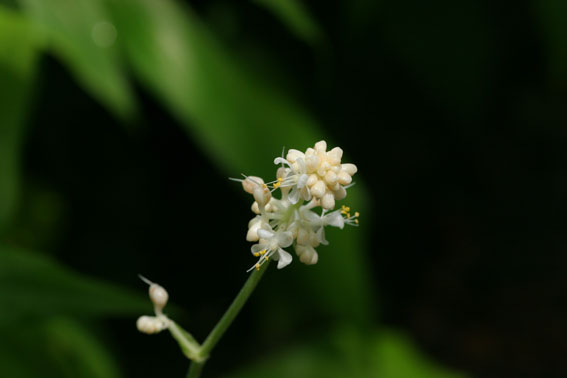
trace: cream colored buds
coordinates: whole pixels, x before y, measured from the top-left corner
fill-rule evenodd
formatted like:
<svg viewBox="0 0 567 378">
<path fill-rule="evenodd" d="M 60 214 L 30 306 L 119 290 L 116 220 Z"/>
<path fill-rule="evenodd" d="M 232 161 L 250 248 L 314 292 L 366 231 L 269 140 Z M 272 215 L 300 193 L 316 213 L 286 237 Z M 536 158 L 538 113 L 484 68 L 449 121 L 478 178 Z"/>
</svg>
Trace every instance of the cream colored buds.
<svg viewBox="0 0 567 378">
<path fill-rule="evenodd" d="M 149 285 L 149 296 L 154 306 L 154 311 L 156 316 L 143 316 L 139 317 L 136 324 L 139 331 L 148 334 L 152 334 L 160 332 L 169 327 L 170 321 L 162 312 L 168 301 L 169 296 L 166 290 L 161 286 L 140 275 L 139 278 L 144 282 Z"/>
<path fill-rule="evenodd" d="M 243 181 L 242 179 L 242 184 L 243 188 L 247 193 L 252 194 L 254 193 L 254 189 L 259 186 L 263 186 L 264 182 L 262 178 L 254 176 L 247 176 Z"/>
<path fill-rule="evenodd" d="M 153 334 L 158 333 L 168 328 L 168 320 L 160 317 L 148 316 L 143 316 L 139 317 L 136 323 L 138 330 L 143 333 L 149 334 Z"/>
<path fill-rule="evenodd" d="M 257 243 L 251 247 L 252 255 L 259 260 L 247 271 L 259 270 L 261 266 L 271 260 L 277 261 L 280 269 L 286 266 L 292 261 L 292 257 L 284 248 L 293 247 L 301 262 L 310 265 L 317 264 L 319 256 L 315 248 L 328 244 L 324 230 L 327 225 L 343 229 L 345 224 L 353 226 L 358 225 L 358 213 L 351 214 L 349 208 L 343 205 L 340 210 L 334 210 L 337 201 L 343 200 L 347 195 L 347 189 L 353 185 L 353 175 L 357 173 L 357 166 L 351 163 L 342 163 L 343 151 L 339 146 L 329 150 L 326 141 L 322 140 L 305 150 L 290 149 L 274 159 L 274 164 L 278 166 L 275 179 L 266 181 L 259 177 L 242 175 L 244 179 L 230 178 L 230 180 L 241 182 L 243 189 L 255 198 L 250 210 L 257 215 L 249 222 L 246 241 Z M 279 189 L 280 197 L 276 194 Z"/>
<path fill-rule="evenodd" d="M 169 296 L 166 290 L 161 286 L 155 283 L 140 275 L 139 274 L 140 279 L 149 285 L 149 296 L 154 306 L 154 309 L 157 315 L 161 314 L 163 309 L 166 305 L 168 301 Z"/>
<path fill-rule="evenodd" d="M 168 301 L 168 296 L 169 298 L 167 291 L 163 287 L 155 283 L 150 285 L 149 290 L 149 295 L 154 305 L 156 312 L 160 313 L 166 305 Z"/>
</svg>

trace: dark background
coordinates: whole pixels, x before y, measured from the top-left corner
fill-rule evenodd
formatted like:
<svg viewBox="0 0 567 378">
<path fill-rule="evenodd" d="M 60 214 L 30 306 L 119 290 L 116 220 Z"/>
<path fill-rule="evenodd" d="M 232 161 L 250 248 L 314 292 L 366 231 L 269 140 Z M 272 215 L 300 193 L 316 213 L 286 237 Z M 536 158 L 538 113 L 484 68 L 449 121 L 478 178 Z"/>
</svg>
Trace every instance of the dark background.
<svg viewBox="0 0 567 378">
<path fill-rule="evenodd" d="M 368 222 L 366 255 L 377 310 L 370 323 L 405 330 L 430 359 L 477 377 L 558 377 L 567 375 L 564 355 L 567 348 L 565 257 L 567 172 L 566 85 L 567 8 L 558 1 L 410 1 L 304 3 L 326 37 L 313 44 L 300 40 L 266 9 L 253 2 L 199 1 L 190 4 L 233 54 L 306 107 L 323 126 L 324 137 L 342 147 L 360 170 L 356 178 L 365 184 L 371 197 L 370 208 L 361 209 L 361 222 Z M 245 252 L 249 246 L 244 240 L 250 200 L 212 161 L 152 94 L 134 79 L 140 114 L 126 123 L 115 117 L 80 87 L 56 56 L 42 55 L 27 122 L 23 154 L 24 185 L 21 203 L 8 240 L 45 251 L 77 271 L 141 290 L 135 274 L 143 273 L 165 286 L 176 304 L 184 308 L 180 316 L 198 339 L 204 338 L 245 278 L 242 273 L 253 262 Z M 309 270 L 296 261 L 282 272 L 272 270 L 216 351 L 206 371 L 215 376 L 310 337 L 312 330 L 324 331 L 331 320 L 325 310 L 299 315 L 302 321 L 286 321 L 286 311 L 271 329 L 255 325 L 263 306 L 299 306 L 307 299 L 295 295 L 292 269 Z M 187 365 L 168 336 L 150 337 L 133 332 L 133 319 L 110 318 L 98 324 L 126 376 L 182 376 Z M 266 129 L 266 134 L 249 135 L 250 148 L 287 130 Z M 277 151 L 271 156 L 257 156 L 268 168 Z"/>
</svg>

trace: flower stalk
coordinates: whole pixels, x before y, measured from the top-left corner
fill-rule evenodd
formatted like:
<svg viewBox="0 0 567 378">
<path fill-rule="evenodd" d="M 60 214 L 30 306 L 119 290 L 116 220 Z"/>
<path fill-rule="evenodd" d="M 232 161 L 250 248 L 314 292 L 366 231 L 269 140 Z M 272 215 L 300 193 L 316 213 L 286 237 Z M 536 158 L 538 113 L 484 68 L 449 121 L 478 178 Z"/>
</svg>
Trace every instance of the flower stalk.
<svg viewBox="0 0 567 378">
<path fill-rule="evenodd" d="M 358 226 L 359 212 L 352 212 L 348 206 L 342 205 L 340 209 L 334 209 L 337 201 L 344 199 L 347 194 L 346 190 L 353 185 L 352 177 L 357 171 L 357 167 L 353 164 L 341 162 L 343 151 L 338 146 L 328 151 L 326 141 L 320 141 L 304 152 L 290 149 L 285 157 L 276 157 L 273 164 L 280 165 L 276 173 L 277 180 L 266 182 L 260 177 L 243 175 L 245 179 L 231 179 L 242 183 L 243 190 L 252 195 L 254 200 L 251 209 L 255 215 L 248 224 L 247 241 L 257 243 L 251 246 L 251 253 L 258 260 L 247 272 L 252 272 L 235 298 L 203 343 L 199 344 L 195 338 L 163 313 L 169 297 L 165 289 L 143 277 L 139 277 L 149 285 L 149 295 L 154 305 L 155 316 L 141 316 L 136 323 L 140 331 L 149 334 L 157 333 L 167 329 L 178 343 L 182 352 L 191 362 L 186 378 L 199 378 L 210 354 L 234 320 L 258 284 L 272 260 L 276 261 L 278 270 L 292 263 L 293 256 L 283 248 L 292 247 L 302 263 L 312 265 L 318 262 L 319 256 L 315 248 L 328 244 L 325 234 L 325 227 L 330 226 L 342 229 L 345 225 Z M 279 188 L 281 194 L 280 198 L 276 198 L 271 194 Z"/>
</svg>

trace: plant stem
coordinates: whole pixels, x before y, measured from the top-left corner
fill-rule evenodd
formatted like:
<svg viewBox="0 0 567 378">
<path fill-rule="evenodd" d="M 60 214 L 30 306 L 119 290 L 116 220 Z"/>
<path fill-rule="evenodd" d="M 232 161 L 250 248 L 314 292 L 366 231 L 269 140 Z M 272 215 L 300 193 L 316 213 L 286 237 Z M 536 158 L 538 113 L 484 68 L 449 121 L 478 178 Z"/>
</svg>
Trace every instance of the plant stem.
<svg viewBox="0 0 567 378">
<path fill-rule="evenodd" d="M 187 378 L 198 378 L 200 375 L 207 358 L 209 357 L 211 351 L 221 338 L 231 324 L 242 308 L 254 290 L 263 275 L 267 269 L 270 261 L 268 261 L 262 265 L 259 270 L 254 270 L 249 277 L 227 310 L 203 343 L 200 350 L 201 361 L 192 361 L 189 370 L 187 374 Z"/>
<path fill-rule="evenodd" d="M 187 373 L 186 378 L 198 378 L 200 375 L 205 363 L 205 361 L 200 362 L 192 361 L 190 365 L 189 369 Z"/>
</svg>

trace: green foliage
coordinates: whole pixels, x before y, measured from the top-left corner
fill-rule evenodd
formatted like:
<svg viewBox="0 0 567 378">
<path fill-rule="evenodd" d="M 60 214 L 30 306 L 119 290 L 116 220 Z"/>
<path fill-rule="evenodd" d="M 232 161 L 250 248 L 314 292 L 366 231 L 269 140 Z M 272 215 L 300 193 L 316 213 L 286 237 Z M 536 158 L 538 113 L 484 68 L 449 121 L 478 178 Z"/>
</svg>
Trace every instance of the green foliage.
<svg viewBox="0 0 567 378">
<path fill-rule="evenodd" d="M 303 2 L 296 0 L 254 0 L 254 2 L 270 11 L 284 23 L 294 35 L 310 44 L 315 44 L 321 40 L 323 36 L 323 33 L 320 27 L 311 16 L 305 7 Z"/>
<path fill-rule="evenodd" d="M 349 327 L 340 327 L 329 332 L 327 336 L 320 336 L 312 337 L 318 341 L 299 345 L 271 356 L 264 356 L 261 363 L 252 365 L 232 374 L 227 375 L 222 378 L 252 378 L 259 377 L 284 378 L 291 377 L 314 378 L 322 377 L 337 378 L 342 377 L 365 378 L 463 378 L 465 375 L 442 367 L 430 361 L 418 351 L 411 340 L 406 336 L 398 332 L 390 331 L 367 331 L 363 334 Z"/>
<path fill-rule="evenodd" d="M 20 150 L 24 110 L 32 82 L 36 55 L 39 49 L 55 54 L 87 92 L 122 119 L 132 116 L 137 110 L 127 77 L 134 77 L 177 119 L 183 129 L 224 173 L 235 176 L 242 172 L 270 177 L 275 170 L 271 160 L 283 147 L 304 149 L 320 139 L 329 139 L 313 116 L 292 97 L 240 62 L 191 9 L 171 0 L 21 0 L 24 16 L 0 8 L 0 189 L 0 226 L 7 222 L 17 200 Z M 90 328 L 76 319 L 94 319 L 111 316 L 136 316 L 150 309 L 145 296 L 70 270 L 44 255 L 2 243 L 0 247 L 0 303 L 5 310 L 0 312 L 0 365 L 9 377 L 120 377 L 116 364 Z M 462 376 L 443 370 L 423 357 L 404 336 L 384 331 L 362 333 L 345 325 L 356 323 L 369 330 L 376 310 L 365 257 L 369 227 L 368 223 L 360 228 L 328 232 L 331 246 L 324 249 L 319 265 L 308 269 L 298 268 L 291 274 L 301 296 L 308 299 L 305 310 L 323 308 L 333 329 L 327 336 L 313 335 L 317 341 L 294 346 L 228 377 L 372 377 L 391 378 L 418 377 L 445 378 Z M 278 17 L 296 37 L 315 45 L 324 37 L 321 29 L 299 1 L 255 0 Z M 458 86 L 470 86 L 469 97 L 454 100 L 462 107 L 483 90 L 482 83 L 461 79 L 460 70 L 469 66 L 484 70 L 484 47 L 478 46 L 478 61 L 471 62 L 441 46 L 436 46 L 438 52 L 447 54 L 449 70 L 442 69 L 447 79 L 439 83 L 434 76 L 424 78 L 427 84 L 446 94 Z M 349 206 L 362 212 L 362 225 L 370 196 L 363 182 L 357 178 L 357 184 L 349 193 Z M 421 43 L 410 41 L 401 52 L 408 66 L 421 62 Z M 30 318 L 36 320 L 21 333 L 15 333 L 10 327 Z M 403 25 L 390 25 L 392 38 L 398 38 Z M 34 353 L 35 365 L 25 363 L 27 355 Z M 425 35 L 425 41 L 437 41 L 436 35 Z"/>
<path fill-rule="evenodd" d="M 109 5 L 129 59 L 137 75 L 179 118 L 182 125 L 195 139 L 209 156 L 228 174 L 236 176 L 241 172 L 252 174 L 267 174 L 266 178 L 273 177 L 275 169 L 270 160 L 285 146 L 304 149 L 324 137 L 320 128 L 302 107 L 238 63 L 190 9 L 180 7 L 171 1 L 131 0 L 109 1 Z M 311 295 L 337 316 L 348 319 L 370 317 L 371 295 L 368 285 L 368 274 L 365 270 L 363 236 L 360 232 L 343 233 L 329 250 L 322 269 L 300 276 Z M 361 209 L 367 206 L 363 185 L 359 182 L 349 194 L 349 201 L 357 208 Z"/>
<path fill-rule="evenodd" d="M 117 286 L 76 273 L 58 264 L 48 257 L 22 249 L 0 244 L 0 302 L 5 310 L 0 313 L 0 323 L 26 318 L 33 316 L 68 315 L 96 317 L 107 316 L 136 316 L 151 309 L 146 296 Z"/>
<path fill-rule="evenodd" d="M 0 336 L 3 340 L 0 344 L 0 364 L 3 376 L 15 378 L 33 377 L 56 378 L 62 377 L 69 378 L 77 377 L 92 378 L 117 378 L 121 376 L 117 365 L 109 350 L 99 342 L 96 334 L 77 321 L 67 318 L 59 317 L 40 320 L 40 322 L 28 324 L 17 333 L 12 332 L 9 328 L 0 327 Z"/>
<path fill-rule="evenodd" d="M 25 118 L 25 107 L 28 103 L 35 66 L 37 47 L 37 40 L 29 23 L 17 13 L 4 8 L 0 8 L 0 146 L 0 229 L 6 225 L 16 206 L 19 197 L 21 150 L 23 134 L 23 122 Z"/>
<path fill-rule="evenodd" d="M 114 27 L 108 22 L 109 18 L 101 0 L 77 0 L 73 1 L 59 0 L 21 0 L 25 14 L 32 20 L 45 39 L 48 50 L 63 60 L 79 81 L 89 92 L 103 104 L 120 116 L 125 117 L 131 116 L 134 108 L 134 101 L 114 41 L 117 37 Z"/>
</svg>

